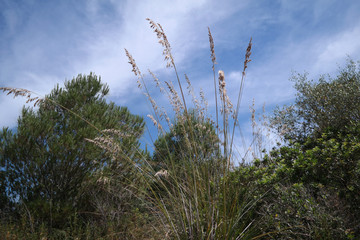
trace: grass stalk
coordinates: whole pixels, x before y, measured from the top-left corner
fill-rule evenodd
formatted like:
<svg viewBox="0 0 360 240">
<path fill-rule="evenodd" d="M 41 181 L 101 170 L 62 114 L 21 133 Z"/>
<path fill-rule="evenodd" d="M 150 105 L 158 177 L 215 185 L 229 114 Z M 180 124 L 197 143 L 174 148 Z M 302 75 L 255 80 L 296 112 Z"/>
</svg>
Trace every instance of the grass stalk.
<svg viewBox="0 0 360 240">
<path fill-rule="evenodd" d="M 242 74 L 241 82 L 240 84 L 238 96 L 236 108 L 234 115 L 234 123 L 231 137 L 230 150 L 229 158 L 231 157 L 232 151 L 233 142 L 235 130 L 238 119 L 239 108 L 240 108 L 242 96 L 244 85 L 245 78 L 246 74 L 247 64 L 252 60 L 250 59 L 251 53 L 252 43 L 252 39 L 251 37 L 246 51 L 244 63 L 244 66 Z"/>
</svg>

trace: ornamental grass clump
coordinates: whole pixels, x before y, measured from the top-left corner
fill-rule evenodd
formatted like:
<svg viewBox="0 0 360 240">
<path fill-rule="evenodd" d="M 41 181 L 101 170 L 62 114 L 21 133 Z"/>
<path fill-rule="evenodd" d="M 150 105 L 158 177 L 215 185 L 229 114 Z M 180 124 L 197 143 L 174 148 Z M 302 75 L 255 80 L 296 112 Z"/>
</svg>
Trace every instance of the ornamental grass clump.
<svg viewBox="0 0 360 240">
<path fill-rule="evenodd" d="M 187 75 L 184 77 L 187 84 L 187 89 L 193 105 L 186 101 L 182 80 L 177 70 L 170 44 L 162 26 L 151 19 L 147 19 L 164 49 L 163 53 L 166 67 L 174 69 L 174 77 L 177 83 L 176 88 L 172 81 L 160 81 L 154 73 L 149 71 L 155 82 L 155 86 L 168 98 L 173 110 L 174 121 L 170 120 L 168 113 L 157 105 L 151 96 L 145 82 L 145 76 L 141 74 L 134 59 L 126 48 L 125 51 L 132 69 L 138 81 L 138 87 L 143 90 L 144 94 L 151 104 L 153 114 L 147 115 L 158 129 L 158 138 L 154 143 L 154 152 L 151 164 L 156 179 L 151 179 L 149 199 L 153 203 L 152 209 L 162 220 L 167 237 L 178 239 L 249 239 L 254 237 L 258 234 L 255 221 L 250 217 L 254 214 L 256 201 L 251 194 L 251 187 L 246 189 L 233 185 L 228 176 L 231 172 L 233 164 L 232 152 L 234 141 L 234 130 L 236 126 L 245 77 L 245 71 L 250 61 L 252 42 L 251 38 L 247 48 L 237 104 L 235 110 L 227 93 L 225 75 L 224 71 L 219 70 L 216 77 L 216 64 L 215 46 L 210 29 L 208 27 L 212 67 L 214 79 L 214 92 L 216 112 L 216 119 L 214 120 L 209 116 L 207 102 L 201 89 L 198 99 Z M 233 126 L 229 123 L 235 122 Z"/>
<path fill-rule="evenodd" d="M 144 239 L 254 239 L 267 236 L 257 228 L 256 206 L 261 196 L 254 197 L 255 186 L 252 182 L 240 183 L 233 178 L 234 153 L 233 155 L 235 129 L 238 125 L 238 116 L 247 68 L 250 61 L 252 42 L 251 38 L 247 47 L 241 81 L 239 85 L 239 92 L 236 107 L 232 104 L 226 88 L 226 75 L 224 71 L 216 69 L 216 60 L 214 40 L 209 27 L 208 32 L 213 75 L 216 119 L 212 119 L 209 114 L 208 103 L 204 92 L 200 89 L 198 97 L 189 78 L 185 73 L 183 80 L 178 72 L 169 41 L 162 26 L 151 19 L 147 19 L 162 46 L 166 67 L 174 70 L 175 85 L 172 80 L 162 81 L 152 71 L 148 71 L 160 92 L 166 96 L 174 113 L 169 114 L 164 107 L 159 106 L 149 90 L 145 76 L 139 69 L 133 57 L 126 48 L 125 52 L 137 80 L 137 84 L 152 107 L 152 112 L 147 115 L 158 131 L 158 137 L 154 143 L 154 151 L 152 156 L 136 147 L 130 150 L 123 147 L 136 142 L 143 131 L 132 131 L 130 126 L 122 128 L 122 130 L 97 128 L 91 121 L 51 99 L 46 98 L 32 98 L 29 90 L 1 88 L 0 89 L 10 94 L 23 95 L 36 104 L 50 104 L 66 110 L 95 129 L 98 137 L 84 138 L 84 143 L 96 145 L 104 154 L 109 155 L 109 161 L 101 167 L 90 173 L 91 178 L 83 184 L 90 203 L 94 209 L 90 221 L 100 223 L 99 236 L 107 238 Z M 189 98 L 185 97 L 186 93 L 183 84 L 184 79 Z M 185 100 L 191 98 L 191 103 Z"/>
</svg>

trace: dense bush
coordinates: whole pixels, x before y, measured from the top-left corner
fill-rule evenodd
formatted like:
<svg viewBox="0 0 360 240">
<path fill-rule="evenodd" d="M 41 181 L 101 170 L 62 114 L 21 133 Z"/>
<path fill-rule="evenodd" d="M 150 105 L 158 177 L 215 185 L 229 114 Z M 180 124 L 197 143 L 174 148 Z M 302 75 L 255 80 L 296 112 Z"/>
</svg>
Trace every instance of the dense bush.
<svg viewBox="0 0 360 240">
<path fill-rule="evenodd" d="M 302 75 L 294 75 L 292 79 L 294 81 L 297 92 L 295 103 L 289 106 L 285 106 L 281 109 L 276 110 L 272 120 L 273 125 L 279 133 L 283 134 L 287 140 L 293 140 L 300 141 L 312 135 L 317 136 L 327 129 L 330 128 L 336 131 L 341 130 L 353 123 L 360 121 L 360 68 L 356 62 L 349 60 L 346 66 L 340 70 L 339 74 L 334 78 L 322 76 L 318 81 L 308 79 L 306 74 Z"/>
<path fill-rule="evenodd" d="M 69 227 L 70 220 L 78 217 L 87 218 L 86 213 L 97 211 L 89 199 L 88 184 L 95 182 L 99 172 L 115 164 L 104 150 L 87 141 L 86 138 L 104 137 L 109 136 L 107 129 L 112 129 L 112 132 L 122 132 L 122 136 L 118 135 L 113 137 L 122 149 L 123 156 L 136 158 L 140 155 L 138 139 L 142 133 L 144 126 L 142 118 L 131 114 L 125 107 L 119 107 L 112 103 L 107 103 L 105 98 L 110 89 L 96 76 L 91 74 L 87 76 L 80 75 L 70 81 L 66 81 L 63 88 L 58 86 L 46 97 L 36 102 L 39 106 L 38 111 L 31 108 L 23 108 L 22 114 L 18 121 L 16 132 L 5 128 L 0 133 L 0 166 L 2 194 L 2 210 L 6 209 L 14 222 L 26 220 L 28 232 L 34 232 L 42 226 L 52 232 L 57 229 L 62 230 Z M 30 99 L 31 92 L 24 90 L 14 90 L 20 94 L 24 94 Z M 12 204 L 11 209 L 5 207 Z M 9 202 L 4 203 L 4 197 Z M 93 183 L 92 188 L 97 186 Z"/>
</svg>

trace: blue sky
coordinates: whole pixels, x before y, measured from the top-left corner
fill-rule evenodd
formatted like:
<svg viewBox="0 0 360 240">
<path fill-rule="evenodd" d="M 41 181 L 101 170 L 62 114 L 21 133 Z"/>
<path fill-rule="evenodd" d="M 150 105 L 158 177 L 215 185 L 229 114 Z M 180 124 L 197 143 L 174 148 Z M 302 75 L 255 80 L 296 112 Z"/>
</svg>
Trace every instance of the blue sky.
<svg viewBox="0 0 360 240">
<path fill-rule="evenodd" d="M 211 64 L 207 29 L 209 25 L 213 34 L 218 65 L 217 70 L 224 70 L 230 97 L 235 103 L 240 80 L 245 52 L 249 39 L 253 38 L 252 60 L 249 64 L 241 109 L 241 118 L 245 127 L 250 117 L 249 106 L 254 98 L 257 106 L 261 107 L 265 103 L 268 109 L 294 100 L 294 91 L 289 80 L 293 71 L 308 72 L 310 78 L 316 78 L 325 73 L 335 74 L 339 67 L 343 66 L 348 56 L 355 60 L 360 60 L 360 1 L 354 0 L 309 0 L 297 1 L 275 0 L 248 0 L 155 0 L 149 1 L 127 0 L 80 0 L 76 1 L 30 0 L 0 0 L 0 86 L 26 88 L 43 95 L 48 94 L 57 83 L 62 84 L 65 79 L 71 79 L 80 73 L 87 74 L 91 71 L 100 76 L 110 87 L 110 99 L 120 105 L 125 105 L 133 112 L 145 116 L 150 110 L 137 86 L 136 81 L 124 52 L 124 47 L 130 51 L 143 73 L 150 69 L 165 80 L 176 80 L 166 71 L 161 47 L 145 18 L 150 18 L 162 24 L 172 46 L 173 54 L 181 76 L 186 72 L 196 89 L 203 88 L 208 98 L 210 107 L 214 106 Z M 6 126 L 15 127 L 17 119 L 26 100 L 0 94 L 0 127 Z"/>
</svg>

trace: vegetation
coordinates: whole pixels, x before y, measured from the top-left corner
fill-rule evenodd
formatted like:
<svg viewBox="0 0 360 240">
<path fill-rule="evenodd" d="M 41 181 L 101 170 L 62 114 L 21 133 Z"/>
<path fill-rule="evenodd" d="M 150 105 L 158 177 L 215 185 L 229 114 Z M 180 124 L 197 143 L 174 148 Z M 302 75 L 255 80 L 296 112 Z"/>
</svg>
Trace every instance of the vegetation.
<svg viewBox="0 0 360 240">
<path fill-rule="evenodd" d="M 360 72 L 356 63 L 349 59 L 347 66 L 343 69 L 341 69 L 339 75 L 334 79 L 323 76 L 317 81 L 307 79 L 307 75 L 295 75 L 292 79 L 295 83 L 295 88 L 297 91 L 297 97 L 294 104 L 290 106 L 286 106 L 281 109 L 277 109 L 272 120 L 274 127 L 289 140 L 299 141 L 304 140 L 310 136 L 321 136 L 321 133 L 331 128 L 335 131 L 339 131 L 343 130 L 350 125 L 354 124 L 360 120 L 360 105 L 358 103 L 360 99 Z"/>
<path fill-rule="evenodd" d="M 214 126 L 208 120 L 199 117 L 195 111 L 189 112 L 189 119 L 178 119 L 175 123 L 165 135 L 160 135 L 158 139 L 154 143 L 155 151 L 154 149 L 153 159 L 154 163 L 171 165 L 172 161 L 176 161 L 175 165 L 181 165 L 180 161 L 183 159 L 191 159 L 199 164 L 207 162 L 214 162 L 220 158 L 219 146 L 220 140 L 216 134 Z M 196 156 L 191 156 L 193 152 L 196 152 Z M 167 168 L 165 165 L 163 168 Z"/>
<path fill-rule="evenodd" d="M 270 118 L 273 130 L 283 137 L 283 144 L 278 144 L 270 151 L 261 153 L 250 162 L 234 166 L 234 136 L 246 73 L 251 54 L 251 39 L 245 54 L 244 65 L 237 103 L 234 107 L 226 92 L 225 72 L 220 71 L 217 80 L 215 68 L 216 60 L 214 42 L 209 28 L 210 50 L 214 80 L 214 92 L 216 107 L 216 119 L 211 119 L 207 111 L 207 104 L 202 91 L 199 98 L 194 92 L 190 81 L 185 74 L 187 94 L 178 73 L 169 42 L 161 25 L 148 19 L 164 49 L 166 65 L 174 70 L 175 86 L 171 81 L 162 82 L 151 72 L 157 88 L 168 97 L 174 114 L 168 114 L 150 94 L 145 79 L 131 54 L 125 50 L 139 85 L 153 108 L 150 117 L 158 131 L 158 137 L 154 142 L 153 154 L 140 149 L 139 139 L 143 135 L 144 123 L 141 117 L 131 114 L 127 109 L 105 101 L 109 88 L 95 75 L 81 75 L 66 83 L 64 88 L 56 87 L 46 98 L 32 97 L 33 93 L 27 90 L 1 87 L 3 91 L 16 96 L 21 95 L 37 105 L 38 109 L 24 108 L 15 131 L 4 128 L 0 133 L 0 238 L 5 239 L 357 239 L 360 235 L 360 226 L 358 222 L 360 198 L 360 134 L 359 115 L 360 73 L 357 64 L 351 60 L 335 79 L 322 77 L 317 81 L 309 81 L 305 75 L 294 76 L 295 87 L 298 93 L 294 105 L 277 109 Z M 261 141 L 255 149 L 261 150 Z M 256 137 L 262 133 L 255 132 Z"/>
<path fill-rule="evenodd" d="M 117 137 L 116 142 L 128 155 L 135 159 L 139 153 L 139 146 L 138 139 L 144 128 L 143 118 L 133 115 L 124 107 L 119 107 L 112 103 L 106 103 L 105 98 L 110 89 L 96 76 L 91 74 L 87 76 L 80 75 L 72 80 L 65 82 L 65 88 L 57 87 L 46 97 L 45 101 L 37 102 L 40 108 L 36 111 L 31 108 L 23 108 L 22 114 L 18 121 L 18 125 L 15 132 L 5 128 L 0 132 L 1 148 L 1 172 L 3 177 L 1 182 L 5 195 L 8 199 L 8 203 L 3 203 L 4 207 L 9 204 L 7 210 L 17 218 L 23 218 L 29 231 L 33 232 L 41 226 L 51 231 L 68 227 L 69 219 L 80 216 L 84 218 L 83 213 L 96 211 L 94 204 L 89 202 L 89 188 L 92 192 L 97 187 L 93 183 L 99 174 L 108 168 L 113 167 L 114 161 L 102 150 L 92 143 L 88 142 L 85 138 L 92 138 L 109 131 L 121 131 L 122 137 Z M 18 89 L 15 94 L 29 93 Z"/>
</svg>

